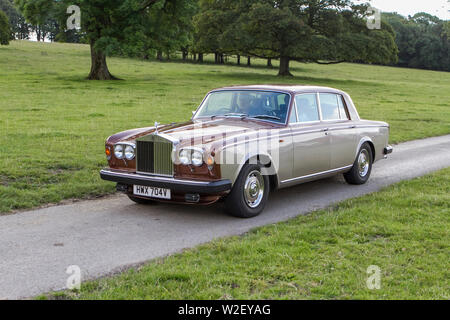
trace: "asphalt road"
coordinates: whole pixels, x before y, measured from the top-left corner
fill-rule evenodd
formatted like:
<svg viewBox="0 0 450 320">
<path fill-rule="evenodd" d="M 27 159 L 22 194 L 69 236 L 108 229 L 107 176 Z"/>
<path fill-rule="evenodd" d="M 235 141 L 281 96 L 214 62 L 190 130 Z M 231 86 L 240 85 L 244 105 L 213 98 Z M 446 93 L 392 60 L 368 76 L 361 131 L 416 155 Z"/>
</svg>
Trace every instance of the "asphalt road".
<svg viewBox="0 0 450 320">
<path fill-rule="evenodd" d="M 75 265 L 81 267 L 83 279 L 94 278 L 115 272 L 125 267 L 177 252 L 220 237 L 242 234 L 255 227 L 284 220 L 322 208 L 343 200 L 376 191 L 385 186 L 399 181 L 416 177 L 450 166 L 450 135 L 409 142 L 396 146 L 390 158 L 379 162 L 375 165 L 370 182 L 363 186 L 349 186 L 339 177 L 318 181 L 279 191 L 271 195 L 268 206 L 261 216 L 246 221 L 230 217 L 223 213 L 221 204 L 206 207 L 171 205 L 144 206 L 136 205 L 121 195 L 106 199 L 87 201 L 0 217 L 0 299 L 13 299 L 33 296 L 45 292 L 62 289 L 66 286 L 68 266 Z"/>
</svg>

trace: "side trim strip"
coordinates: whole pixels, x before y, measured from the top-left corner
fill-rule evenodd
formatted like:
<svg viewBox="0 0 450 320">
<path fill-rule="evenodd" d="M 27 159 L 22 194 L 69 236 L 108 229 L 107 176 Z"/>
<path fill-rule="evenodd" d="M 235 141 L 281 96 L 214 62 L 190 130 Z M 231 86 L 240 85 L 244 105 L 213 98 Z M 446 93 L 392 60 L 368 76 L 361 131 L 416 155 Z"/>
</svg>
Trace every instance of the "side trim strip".
<svg viewBox="0 0 450 320">
<path fill-rule="evenodd" d="M 300 180 L 308 179 L 309 178 L 326 174 L 342 171 L 350 168 L 354 166 L 353 165 L 349 165 L 344 167 L 326 171 L 321 172 L 304 176 L 286 180 L 282 181 L 281 184 L 283 184 Z"/>
</svg>

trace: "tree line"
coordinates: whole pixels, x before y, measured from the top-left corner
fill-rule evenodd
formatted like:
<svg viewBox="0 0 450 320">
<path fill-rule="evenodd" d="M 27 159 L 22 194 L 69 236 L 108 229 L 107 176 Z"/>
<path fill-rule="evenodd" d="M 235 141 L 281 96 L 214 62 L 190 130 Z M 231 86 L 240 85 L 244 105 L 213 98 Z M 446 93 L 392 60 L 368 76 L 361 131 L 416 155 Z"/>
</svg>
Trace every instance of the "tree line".
<svg viewBox="0 0 450 320">
<path fill-rule="evenodd" d="M 223 64 L 228 56 L 236 56 L 237 64 L 241 64 L 241 57 L 245 57 L 247 65 L 251 63 L 251 57 L 267 58 L 268 66 L 275 59 L 280 60 L 278 75 L 290 77 L 290 62 L 295 61 L 324 64 L 351 62 L 395 65 L 444 70 L 449 67 L 449 40 L 448 23 L 428 15 L 420 14 L 411 19 L 394 14 L 383 14 L 381 29 L 373 30 L 367 29 L 368 4 L 357 4 L 350 0 L 95 0 L 0 0 L 0 9 L 4 11 L 10 20 L 12 37 L 26 40 L 33 31 L 39 39 L 48 39 L 55 41 L 88 43 L 91 48 L 91 69 L 88 79 L 116 79 L 108 70 L 106 57 L 110 55 L 122 55 L 143 58 L 167 59 L 176 52 L 181 52 L 185 61 L 190 54 L 197 62 L 202 63 L 205 54 L 214 54 L 215 63 Z M 66 30 L 67 10 L 68 5 L 78 5 L 81 9 L 81 30 Z M 439 53 L 432 57 L 425 57 L 425 52 L 439 48 Z M 407 41 L 413 34 L 415 42 Z"/>
<path fill-rule="evenodd" d="M 403 67 L 426 69 L 445 71 L 450 71 L 450 21 L 443 21 L 436 17 L 426 13 L 419 13 L 407 18 L 395 13 L 383 13 L 383 19 L 392 26 L 396 34 L 396 43 L 399 49 L 398 61 L 397 65 Z"/>
</svg>

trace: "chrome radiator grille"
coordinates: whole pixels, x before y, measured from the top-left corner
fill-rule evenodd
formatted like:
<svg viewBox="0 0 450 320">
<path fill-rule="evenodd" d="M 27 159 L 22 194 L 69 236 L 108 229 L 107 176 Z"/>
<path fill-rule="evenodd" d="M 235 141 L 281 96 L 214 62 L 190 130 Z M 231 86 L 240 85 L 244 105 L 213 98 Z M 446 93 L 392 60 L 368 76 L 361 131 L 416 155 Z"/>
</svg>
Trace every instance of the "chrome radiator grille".
<svg viewBox="0 0 450 320">
<path fill-rule="evenodd" d="M 173 169 L 172 154 L 173 146 L 171 142 L 157 136 L 149 136 L 137 141 L 136 150 L 137 172 L 167 176 L 173 176 Z"/>
</svg>

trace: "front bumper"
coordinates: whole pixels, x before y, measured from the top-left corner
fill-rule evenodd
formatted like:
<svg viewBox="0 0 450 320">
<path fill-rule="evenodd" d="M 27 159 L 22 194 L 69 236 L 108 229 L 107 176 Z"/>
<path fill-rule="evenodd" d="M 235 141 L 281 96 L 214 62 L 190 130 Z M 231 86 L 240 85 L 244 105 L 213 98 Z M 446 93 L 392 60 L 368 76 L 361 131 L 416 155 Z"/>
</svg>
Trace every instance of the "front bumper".
<svg viewBox="0 0 450 320">
<path fill-rule="evenodd" d="M 184 193 L 195 193 L 212 195 L 215 194 L 219 194 L 231 190 L 232 184 L 230 180 L 222 180 L 209 182 L 189 180 L 183 180 L 167 177 L 151 176 L 113 171 L 114 170 L 105 169 L 100 172 L 101 179 L 127 185 L 137 185 L 170 189 L 175 192 Z"/>
</svg>

